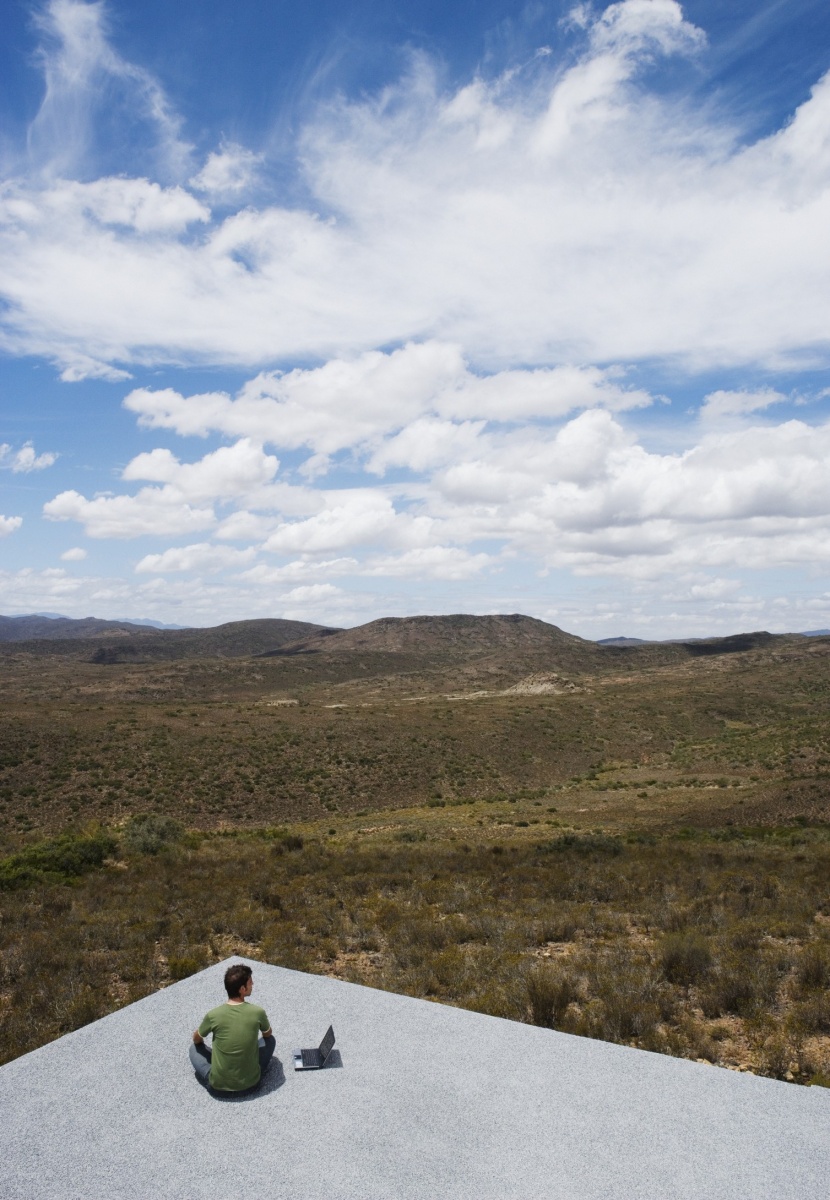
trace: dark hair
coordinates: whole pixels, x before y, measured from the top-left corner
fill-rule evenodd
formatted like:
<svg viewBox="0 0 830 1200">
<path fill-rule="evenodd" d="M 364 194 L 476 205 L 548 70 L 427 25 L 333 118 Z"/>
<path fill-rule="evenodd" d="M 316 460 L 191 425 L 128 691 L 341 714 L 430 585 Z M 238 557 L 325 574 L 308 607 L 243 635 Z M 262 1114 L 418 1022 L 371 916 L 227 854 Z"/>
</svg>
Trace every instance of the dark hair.
<svg viewBox="0 0 830 1200">
<path fill-rule="evenodd" d="M 252 975 L 252 968 L 244 964 L 233 964 L 226 972 L 224 978 L 224 982 L 228 997 L 232 999 L 238 997 L 239 992 L 242 987 L 246 986 Z"/>
</svg>

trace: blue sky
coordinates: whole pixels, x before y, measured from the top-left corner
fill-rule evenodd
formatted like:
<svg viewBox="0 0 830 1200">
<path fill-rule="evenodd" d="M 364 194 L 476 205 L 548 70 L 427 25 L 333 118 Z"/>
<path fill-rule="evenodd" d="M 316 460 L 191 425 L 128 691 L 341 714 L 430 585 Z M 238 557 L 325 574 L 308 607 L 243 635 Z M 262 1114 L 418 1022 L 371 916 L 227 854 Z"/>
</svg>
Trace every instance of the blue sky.
<svg viewBox="0 0 830 1200">
<path fill-rule="evenodd" d="M 587 637 L 704 635 L 753 628 L 792 630 L 830 626 L 830 324 L 830 9 L 812 0 L 781 2 L 460 3 L 141 3 L 5 0 L 0 66 L 0 612 L 46 611 L 204 625 L 253 616 L 283 616 L 342 624 L 416 612 L 527 611 Z"/>
</svg>

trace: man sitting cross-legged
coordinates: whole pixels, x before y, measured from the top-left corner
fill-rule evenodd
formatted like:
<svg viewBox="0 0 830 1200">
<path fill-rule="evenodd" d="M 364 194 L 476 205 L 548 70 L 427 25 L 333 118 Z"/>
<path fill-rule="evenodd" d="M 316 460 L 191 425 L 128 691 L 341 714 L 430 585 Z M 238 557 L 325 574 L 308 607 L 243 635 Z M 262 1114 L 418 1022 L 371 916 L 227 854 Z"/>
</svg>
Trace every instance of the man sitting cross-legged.
<svg viewBox="0 0 830 1200">
<path fill-rule="evenodd" d="M 275 1042 L 267 1015 L 261 1007 L 246 1002 L 253 989 L 252 968 L 243 964 L 235 964 L 226 971 L 224 979 L 228 1000 L 206 1014 L 198 1029 L 193 1034 L 193 1044 L 190 1048 L 189 1057 L 199 1080 L 217 1092 L 228 1094 L 249 1091 L 257 1087 L 275 1049 Z M 208 1048 L 203 1040 L 208 1034 L 212 1034 L 212 1047 Z"/>
</svg>

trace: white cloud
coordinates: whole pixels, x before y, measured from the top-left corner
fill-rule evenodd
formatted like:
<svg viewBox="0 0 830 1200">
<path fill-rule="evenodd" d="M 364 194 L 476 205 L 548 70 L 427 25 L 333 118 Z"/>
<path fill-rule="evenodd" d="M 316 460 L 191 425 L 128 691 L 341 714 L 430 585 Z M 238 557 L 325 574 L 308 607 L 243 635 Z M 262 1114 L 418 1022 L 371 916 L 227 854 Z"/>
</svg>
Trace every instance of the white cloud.
<svg viewBox="0 0 830 1200">
<path fill-rule="evenodd" d="M 550 63 L 544 84 L 519 72 L 445 93 L 425 59 L 416 59 L 409 76 L 374 98 L 332 101 L 312 116 L 299 141 L 300 186 L 310 198 L 305 209 L 273 202 L 216 220 L 180 184 L 164 189 L 146 179 L 100 179 L 88 185 L 58 180 L 78 158 L 102 77 L 131 86 L 157 132 L 167 162 L 188 158 L 174 116 L 150 76 L 120 59 L 107 41 L 101 6 L 52 0 L 46 21 L 60 48 L 46 53 L 47 96 L 32 132 L 57 157 L 49 185 L 26 179 L 5 194 L 0 221 L 6 349 L 53 356 L 74 379 L 83 368 L 123 370 L 130 362 L 197 361 L 260 365 L 293 358 L 348 359 L 381 345 L 438 340 L 463 346 L 466 358 L 489 371 L 668 358 L 693 365 L 797 363 L 807 354 L 826 361 L 828 341 L 824 311 L 830 247 L 830 76 L 821 79 L 784 128 L 748 146 L 715 106 L 649 92 L 642 71 L 661 56 L 701 53 L 704 39 L 673 0 L 624 0 L 585 20 L 580 52 Z M 230 144 L 211 157 L 197 177 L 201 186 L 241 187 L 253 152 Z M 326 442 L 324 421 L 283 399 L 287 376 L 280 385 L 262 382 L 263 395 L 280 401 L 296 442 Z M 342 422 L 336 421 L 330 440 L 342 445 Z M 192 236 L 189 223 L 206 225 L 203 236 Z M 56 148 L 67 146 L 66 167 Z"/>
<path fill-rule="evenodd" d="M 704 39 L 673 0 L 624 0 L 600 12 L 582 5 L 569 18 L 576 40 L 563 58 L 448 91 L 426 58 L 415 56 L 408 76 L 376 96 L 321 104 L 297 142 L 299 174 L 285 190 L 308 201 L 291 207 L 266 190 L 269 163 L 244 146 L 225 142 L 197 168 L 159 84 L 113 49 L 101 5 L 53 0 L 44 8 L 46 96 L 32 130 L 33 169 L 0 187 L 0 349 L 50 356 L 67 380 L 127 378 L 129 365 L 220 363 L 259 372 L 234 394 L 136 387 L 124 402 L 143 428 L 231 441 L 190 463 L 169 449 L 150 448 L 127 463 L 118 494 L 65 490 L 43 505 L 47 519 L 79 522 L 93 538 L 174 537 L 186 546 L 143 546 L 130 582 L 41 575 L 39 586 L 88 606 L 154 605 L 168 619 L 239 615 L 240 595 L 253 614 L 324 612 L 327 620 L 406 610 L 475 578 L 474 598 L 487 608 L 528 606 L 494 585 L 515 563 L 565 579 L 611 580 L 595 613 L 647 621 L 646 596 L 661 606 L 668 628 L 698 606 L 724 622 L 778 610 L 733 577 L 738 570 L 822 571 L 830 553 L 830 425 L 780 420 L 774 407 L 794 398 L 770 385 L 709 391 L 683 450 L 660 453 L 624 414 L 657 399 L 631 382 L 637 360 L 661 360 L 673 371 L 750 364 L 745 379 L 763 378 L 759 368 L 825 363 L 830 342 L 824 318 L 830 253 L 830 74 L 781 129 L 751 144 L 722 108 L 650 88 L 648 68 L 666 56 L 706 54 Z M 131 99 L 134 115 L 152 129 L 157 152 L 123 176 L 110 160 L 97 171 L 96 111 L 106 87 Z M 20 473 L 50 466 L 56 454 L 0 447 L 0 465 Z M 367 593 L 344 592 L 334 584 L 363 578 Z M 5 517 L 0 534 L 19 528 L 22 517 Z M 18 598 L 36 583 L 20 576 Z"/>
<path fill-rule="evenodd" d="M 135 566 L 136 573 L 159 573 L 200 571 L 213 572 L 235 567 L 249 563 L 256 555 L 256 549 L 252 547 L 239 550 L 223 545 L 216 546 L 209 543 L 197 543 L 182 547 L 170 548 L 162 553 L 145 555 Z"/>
<path fill-rule="evenodd" d="M 75 383 L 90 379 L 101 379 L 113 382 L 123 381 L 133 377 L 130 372 L 120 368 L 116 368 L 89 355 L 67 348 L 60 356 L 61 361 L 64 365 L 60 373 L 61 382 Z"/>
<path fill-rule="evenodd" d="M 279 460 L 264 453 L 261 447 L 244 437 L 231 446 L 220 448 L 192 464 L 181 463 L 168 449 L 158 449 L 137 455 L 124 469 L 122 476 L 127 481 L 144 480 L 165 484 L 173 491 L 190 500 L 199 500 L 246 496 L 256 492 L 261 487 L 270 483 L 279 467 Z"/>
<path fill-rule="evenodd" d="M 263 155 L 254 153 L 242 146 L 235 143 L 223 143 L 219 151 L 211 153 L 199 173 L 190 180 L 191 185 L 198 190 L 222 198 L 232 197 L 247 190 L 255 179 L 257 167 L 263 160 Z"/>
<path fill-rule="evenodd" d="M 652 404 L 652 397 L 641 389 L 626 388 L 620 368 L 562 368 L 506 371 L 484 376 L 472 372 L 457 346 L 433 340 L 423 343 L 411 343 L 393 352 L 370 351 L 350 359 L 334 359 L 319 368 L 263 373 L 244 385 L 234 400 L 225 393 L 206 393 L 185 397 L 172 389 L 135 389 L 124 400 L 125 408 L 137 414 L 142 427 L 171 429 L 182 435 L 205 436 L 212 431 L 232 436 L 244 435 L 289 449 L 306 446 L 316 453 L 311 475 L 324 473 L 329 464 L 328 456 L 346 448 L 364 448 L 372 452 L 370 470 L 382 472 L 390 465 L 422 466 L 449 457 L 474 441 L 482 426 L 476 419 L 510 423 L 537 418 L 560 418 L 575 410 L 601 405 L 617 412 Z M 399 438 L 375 449 L 379 438 L 395 431 Z"/>
<path fill-rule="evenodd" d="M 61 555 L 61 560 L 73 562 L 78 561 L 84 561 L 87 557 L 87 551 L 79 546 L 65 550 Z"/>
<path fill-rule="evenodd" d="M 5 467 L 16 473 L 25 473 L 46 468 L 54 464 L 58 456 L 55 452 L 44 452 L 37 456 L 32 442 L 27 442 L 15 452 L 10 444 L 0 444 L 0 467 Z"/>
<path fill-rule="evenodd" d="M 278 460 L 247 439 L 242 439 L 232 446 L 220 448 L 193 464 L 181 463 L 168 449 L 158 449 L 136 456 L 124 469 L 122 476 L 127 481 L 150 480 L 164 486 L 141 488 L 134 496 L 103 494 L 89 500 L 74 490 L 64 491 L 43 506 L 44 515 L 51 520 L 75 520 L 83 523 L 88 536 L 99 538 L 126 538 L 152 534 L 166 536 L 191 533 L 216 525 L 213 503 L 255 496 L 269 484 L 279 465 Z"/>
<path fill-rule="evenodd" d="M 39 53 L 45 81 L 45 95 L 29 133 L 29 151 L 42 170 L 56 177 L 84 169 L 95 154 L 95 123 L 105 104 L 112 104 L 114 93 L 128 102 L 133 121 L 143 121 L 152 133 L 157 167 L 178 174 L 188 162 L 191 148 L 180 139 L 181 121 L 170 106 L 158 82 L 146 70 L 122 59 L 110 42 L 104 3 L 81 0 L 48 0 L 42 8 L 35 10 L 34 17 L 44 36 Z"/>
<path fill-rule="evenodd" d="M 74 520 L 83 523 L 86 535 L 95 538 L 129 538 L 147 535 L 174 536 L 204 530 L 215 524 L 215 516 L 212 507 L 196 508 L 183 501 L 180 495 L 171 489 L 142 488 L 135 496 L 99 495 L 89 500 L 73 489 L 64 491 L 43 506 L 43 512 L 48 519 L 56 521 Z"/>
<path fill-rule="evenodd" d="M 461 548 L 442 546 L 432 546 L 412 549 L 400 555 L 378 556 L 369 559 L 361 573 L 370 576 L 456 581 L 469 579 L 478 574 L 487 567 L 493 565 L 493 559 L 485 553 L 474 554 Z"/>
<path fill-rule="evenodd" d="M 75 575 L 59 568 L 40 570 L 26 568 L 18 571 L 0 571 L 0 589 L 5 613 L 29 613 L 47 608 L 57 610 L 69 616 L 86 617 L 92 612 L 103 618 L 148 617 L 180 625 L 213 626 L 222 621 L 239 620 L 241 612 L 247 617 L 280 617 L 338 625 L 353 625 L 372 618 L 375 596 L 357 593 L 347 594 L 330 585 L 296 584 L 284 590 L 267 583 L 259 588 L 249 581 L 246 588 L 244 606 L 241 611 L 238 585 L 223 579 L 179 576 L 122 579 Z"/>
<path fill-rule="evenodd" d="M 280 597 L 281 602 L 291 604 L 301 603 L 317 604 L 322 601 L 328 601 L 335 597 L 339 598 L 343 595 L 342 590 L 330 584 L 314 584 L 295 587 Z"/>
<path fill-rule="evenodd" d="M 209 210 L 181 186 L 163 187 L 149 180 L 118 177 L 99 179 L 84 183 L 63 180 L 40 193 L 38 206 L 17 212 L 21 225 L 33 233 L 59 224 L 64 234 L 73 227 L 82 235 L 90 221 L 102 227 L 122 228 L 141 235 L 181 233 L 195 222 L 206 223 L 210 216 Z M 14 213 L 16 191 L 8 192 L 7 212 Z"/>
<path fill-rule="evenodd" d="M 723 418 L 740 417 L 764 410 L 773 405 L 785 402 L 789 397 L 769 387 L 756 391 L 738 391 L 718 390 L 706 396 L 700 410 L 701 419 L 707 421 L 715 421 Z"/>
<path fill-rule="evenodd" d="M 808 564 L 825 561 L 830 533 L 830 425 L 810 426 L 798 421 L 706 436 L 687 453 L 672 455 L 646 452 L 608 413 L 588 411 L 548 437 L 524 433 L 481 443 L 482 454 L 475 462 L 457 464 L 436 478 L 424 511 L 456 538 L 497 537 L 519 552 L 578 572 L 648 578 L 701 566 L 760 566 Z"/>
<path fill-rule="evenodd" d="M 298 559 L 277 567 L 259 564 L 242 573 L 240 578 L 246 582 L 264 586 L 287 584 L 310 580 L 318 582 L 322 579 L 359 573 L 360 565 L 357 559 L 349 557 L 341 557 L 330 560 Z"/>
<path fill-rule="evenodd" d="M 464 422 L 459 424 L 434 418 L 424 417 L 414 421 L 395 436 L 386 440 L 371 457 L 366 467 L 369 471 L 382 474 L 390 467 L 403 466 L 420 473 L 460 458 L 472 453 L 486 422 Z"/>
<path fill-rule="evenodd" d="M 4 537 L 14 532 L 19 529 L 23 522 L 22 517 L 16 516 L 11 518 L 0 514 L 0 537 Z"/>
<path fill-rule="evenodd" d="M 332 491 L 322 494 L 327 507 L 308 519 L 281 523 L 264 544 L 264 550 L 284 554 L 323 554 L 345 550 L 350 547 L 370 545 L 402 545 L 428 541 L 432 522 L 428 519 L 397 512 L 390 498 L 371 489 L 355 489 L 348 491 Z"/>
</svg>

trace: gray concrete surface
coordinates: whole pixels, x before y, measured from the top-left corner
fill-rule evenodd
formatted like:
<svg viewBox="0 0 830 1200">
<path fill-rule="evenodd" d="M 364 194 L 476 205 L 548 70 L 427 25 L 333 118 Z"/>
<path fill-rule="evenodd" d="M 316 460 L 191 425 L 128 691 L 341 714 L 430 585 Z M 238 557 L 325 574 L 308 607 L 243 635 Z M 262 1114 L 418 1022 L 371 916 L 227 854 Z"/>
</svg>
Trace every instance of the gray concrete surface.
<svg viewBox="0 0 830 1200">
<path fill-rule="evenodd" d="M 5 1200 L 225 1200 L 230 1196 L 293 1200 L 534 1200 L 663 1200 L 705 1198 L 716 1200 L 825 1200 L 830 1190 L 830 1091 L 798 1087 L 575 1037 L 257 963 L 253 999 L 265 1007 L 272 1021 L 285 1074 L 273 1073 L 256 1096 L 230 1101 L 213 1099 L 196 1081 L 186 1055 L 190 1034 L 207 1009 L 223 999 L 221 963 L 0 1068 L 0 1195 Z M 317 1044 L 330 1020 L 336 1029 L 340 1066 L 319 1072 L 294 1073 L 290 1053 L 296 1046 Z"/>
</svg>

